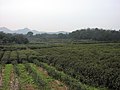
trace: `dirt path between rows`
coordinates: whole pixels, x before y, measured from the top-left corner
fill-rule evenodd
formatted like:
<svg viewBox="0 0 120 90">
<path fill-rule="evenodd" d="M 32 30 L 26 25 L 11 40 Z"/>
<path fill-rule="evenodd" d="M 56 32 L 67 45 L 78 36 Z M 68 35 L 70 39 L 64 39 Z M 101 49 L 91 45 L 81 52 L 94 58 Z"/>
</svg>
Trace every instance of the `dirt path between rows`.
<svg viewBox="0 0 120 90">
<path fill-rule="evenodd" d="M 2 85 L 3 81 L 2 83 L 3 79 L 4 69 L 3 67 L 1 74 L 0 72 L 0 90 L 2 87 Z"/>
<path fill-rule="evenodd" d="M 17 78 L 15 78 L 14 90 L 19 90 L 19 82 Z"/>
<path fill-rule="evenodd" d="M 14 90 L 14 74 L 12 69 L 10 77 L 10 90 Z"/>
<path fill-rule="evenodd" d="M 10 77 L 10 90 L 19 90 L 19 83 L 17 78 L 16 78 L 14 73 L 12 69 Z"/>
<path fill-rule="evenodd" d="M 57 80 L 53 80 L 53 81 L 49 83 L 51 88 L 54 90 L 68 90 L 68 87 L 64 84 L 61 82 Z M 44 69 L 42 67 L 38 67 L 39 71 L 43 73 L 47 79 L 48 76 L 49 78 L 48 72 Z"/>
<path fill-rule="evenodd" d="M 18 78 L 16 77 L 15 76 L 14 71 L 13 73 L 13 69 L 11 72 L 10 79 L 10 90 L 20 90 Z M 24 90 L 37 90 L 35 89 L 34 88 L 32 85 L 28 84 L 24 86 Z"/>
<path fill-rule="evenodd" d="M 2 73 L 0 73 L 0 88 L 2 85 Z"/>
<path fill-rule="evenodd" d="M 30 86 L 29 84 L 25 86 L 25 90 L 35 90 L 35 89 L 31 84 Z"/>
</svg>

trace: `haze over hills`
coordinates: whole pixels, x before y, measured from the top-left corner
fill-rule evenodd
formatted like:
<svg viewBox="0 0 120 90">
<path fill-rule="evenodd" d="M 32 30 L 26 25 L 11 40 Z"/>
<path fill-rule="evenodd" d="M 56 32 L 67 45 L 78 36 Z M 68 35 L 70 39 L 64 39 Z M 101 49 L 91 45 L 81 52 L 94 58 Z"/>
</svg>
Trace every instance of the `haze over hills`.
<svg viewBox="0 0 120 90">
<path fill-rule="evenodd" d="M 0 27 L 0 31 L 3 31 L 5 33 L 13 33 L 13 31 L 5 27 Z"/>
<path fill-rule="evenodd" d="M 0 32 L 3 31 L 1 32 L 8 33 L 13 33 L 22 34 L 26 34 L 30 31 L 34 33 L 35 34 L 40 34 L 44 33 L 53 34 L 57 34 L 61 33 L 65 34 L 70 32 L 61 31 L 55 32 L 47 32 L 35 30 L 32 30 L 28 28 L 26 28 L 15 30 L 11 30 L 5 27 L 0 27 Z"/>
</svg>

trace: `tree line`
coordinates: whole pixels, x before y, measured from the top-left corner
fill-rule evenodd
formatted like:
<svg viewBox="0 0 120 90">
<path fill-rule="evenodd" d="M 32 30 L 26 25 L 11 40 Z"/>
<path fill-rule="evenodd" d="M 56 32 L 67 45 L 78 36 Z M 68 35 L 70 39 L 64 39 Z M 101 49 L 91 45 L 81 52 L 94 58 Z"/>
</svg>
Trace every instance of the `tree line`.
<svg viewBox="0 0 120 90">
<path fill-rule="evenodd" d="M 21 34 L 13 34 L 0 32 L 0 44 L 4 44 L 13 43 L 21 44 L 25 44 L 29 43 L 29 42 L 25 35 Z"/>
<path fill-rule="evenodd" d="M 120 30 L 118 31 L 113 30 L 109 30 L 94 28 L 88 28 L 86 29 L 82 29 L 74 31 L 70 33 L 62 34 L 63 33 L 55 34 L 48 34 L 46 33 L 33 35 L 33 32 L 29 32 L 25 35 L 21 34 L 13 34 L 0 32 L 0 44 L 12 43 L 23 44 L 29 43 L 29 41 L 34 40 L 38 40 L 36 41 L 40 40 L 45 41 L 52 39 L 64 39 L 68 40 L 68 39 L 73 41 L 75 40 L 79 41 L 80 40 L 95 41 L 120 41 Z"/>
<path fill-rule="evenodd" d="M 119 31 L 113 30 L 109 30 L 94 28 L 88 28 L 86 29 L 82 29 L 74 31 L 68 34 L 67 33 L 65 34 L 60 33 L 58 34 L 49 34 L 45 33 L 43 34 L 39 34 L 33 35 L 32 33 L 28 33 L 27 37 L 28 36 L 29 37 L 43 39 L 64 39 L 79 40 L 86 40 L 101 41 L 120 41 L 120 29 Z"/>
<path fill-rule="evenodd" d="M 69 34 L 69 38 L 80 40 L 81 39 L 95 40 L 98 41 L 120 41 L 120 31 L 110 30 L 99 29 L 97 28 L 92 29 L 88 28 L 89 29 L 84 29 L 73 31 L 73 32 Z"/>
</svg>

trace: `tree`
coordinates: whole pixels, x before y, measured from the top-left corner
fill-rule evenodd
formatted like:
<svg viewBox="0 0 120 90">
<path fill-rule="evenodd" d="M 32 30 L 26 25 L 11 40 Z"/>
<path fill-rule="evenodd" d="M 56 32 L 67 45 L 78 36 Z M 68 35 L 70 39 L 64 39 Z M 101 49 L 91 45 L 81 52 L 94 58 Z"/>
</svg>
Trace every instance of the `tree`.
<svg viewBox="0 0 120 90">
<path fill-rule="evenodd" d="M 69 38 L 77 40 L 84 40 L 82 39 L 86 40 L 90 40 L 103 41 L 120 41 L 120 31 L 111 30 L 107 30 L 95 28 L 94 30 L 94 28 L 92 29 L 88 28 L 90 29 L 84 29 L 73 31 L 73 32 L 69 34 Z"/>
<path fill-rule="evenodd" d="M 14 43 L 23 44 L 29 43 L 28 39 L 24 36 L 26 35 L 18 34 L 9 34 L 8 32 L 8 34 L 1 32 L 0 33 L 0 44 Z"/>
<path fill-rule="evenodd" d="M 29 37 L 33 36 L 33 31 L 32 33 L 31 31 L 27 33 L 28 38 Z"/>
<path fill-rule="evenodd" d="M 60 33 L 58 34 L 58 38 L 63 39 L 67 38 L 66 37 L 66 34 Z"/>
<path fill-rule="evenodd" d="M 16 34 L 14 38 L 15 40 L 14 39 L 15 43 L 22 44 L 22 43 L 25 44 L 29 43 L 28 39 L 23 35 L 21 34 L 17 34 L 17 36 Z"/>
</svg>

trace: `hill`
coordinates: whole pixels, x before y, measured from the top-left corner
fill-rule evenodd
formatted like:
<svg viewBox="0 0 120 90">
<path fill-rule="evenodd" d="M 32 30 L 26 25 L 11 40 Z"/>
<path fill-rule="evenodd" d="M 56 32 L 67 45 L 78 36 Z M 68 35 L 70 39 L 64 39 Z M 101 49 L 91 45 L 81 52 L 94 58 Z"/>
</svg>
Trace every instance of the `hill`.
<svg viewBox="0 0 120 90">
<path fill-rule="evenodd" d="M 11 30 L 5 27 L 0 27 L 0 32 L 3 31 L 1 32 L 8 33 L 13 33 L 22 34 L 26 34 L 31 31 L 32 32 L 34 33 L 32 34 L 41 34 L 45 33 L 50 34 L 57 34 L 61 33 L 64 34 L 69 33 L 64 31 L 52 32 L 47 32 L 35 30 L 32 30 L 28 28 L 26 28 L 15 30 Z"/>
</svg>

